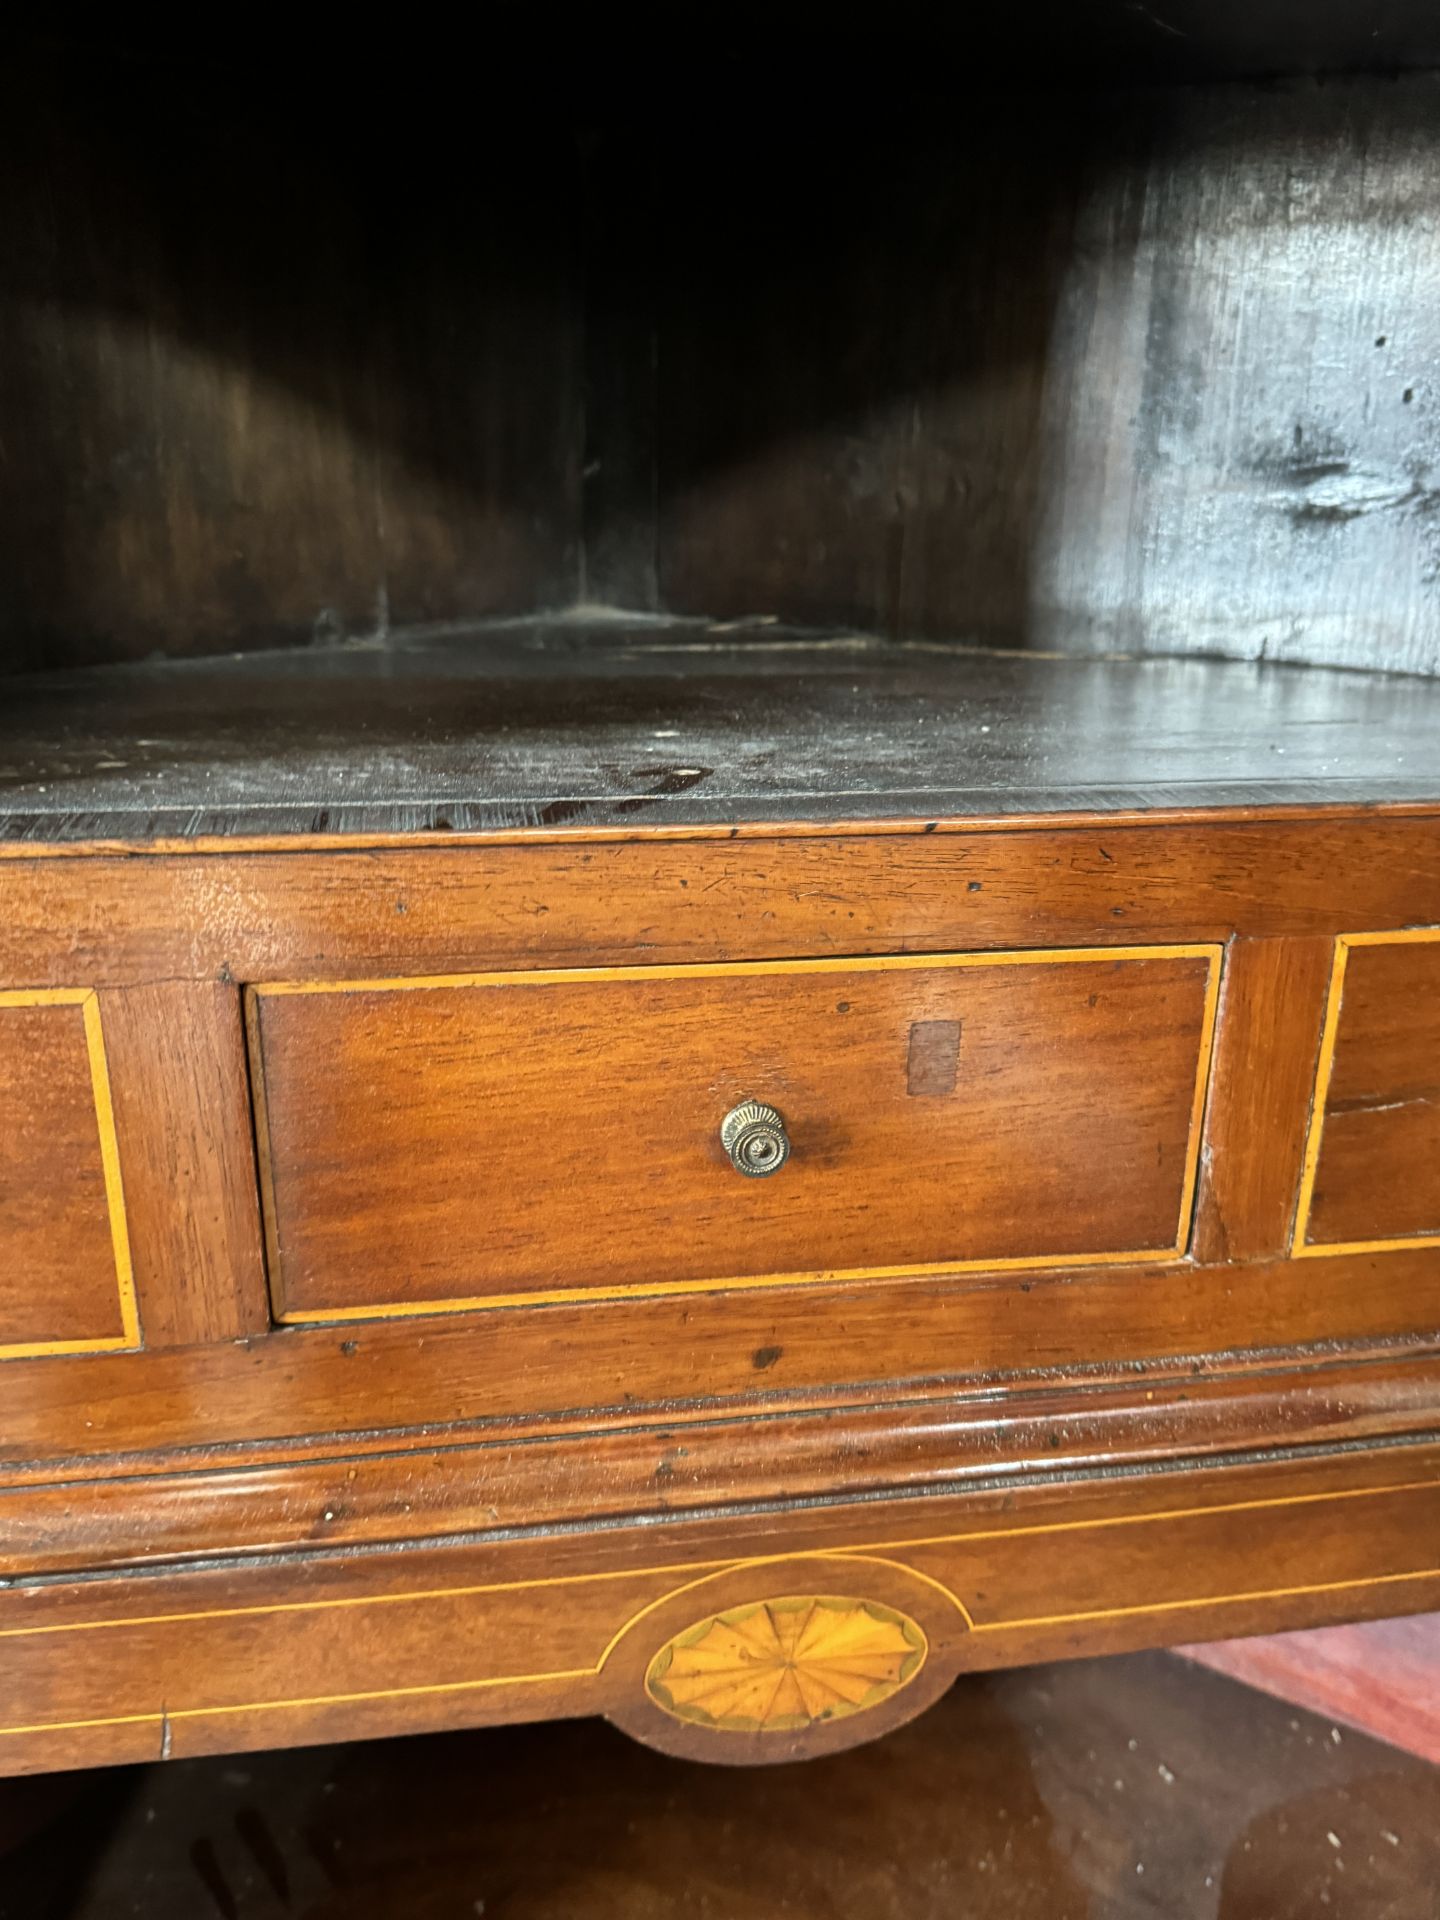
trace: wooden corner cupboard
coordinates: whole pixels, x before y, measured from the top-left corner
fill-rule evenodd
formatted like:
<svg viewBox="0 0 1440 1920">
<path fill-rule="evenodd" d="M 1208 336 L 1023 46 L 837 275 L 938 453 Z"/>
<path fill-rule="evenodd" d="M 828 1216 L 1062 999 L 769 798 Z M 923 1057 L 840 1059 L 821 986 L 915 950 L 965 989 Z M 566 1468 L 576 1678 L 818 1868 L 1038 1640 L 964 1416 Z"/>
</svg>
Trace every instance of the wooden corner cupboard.
<svg viewBox="0 0 1440 1920">
<path fill-rule="evenodd" d="M 555 107 L 569 132 L 514 172 L 521 117 L 461 137 L 456 85 L 403 49 L 387 76 L 414 138 L 384 155 L 336 144 L 299 108 L 321 53 L 265 64 L 113 41 L 25 42 L 8 67 L 3 201 L 14 271 L 0 309 L 0 1773 L 588 1713 L 692 1759 L 771 1762 L 829 1752 L 902 1723 L 969 1669 L 1440 1608 L 1440 603 L 1437 591 L 1439 50 L 1425 9 L 1375 8 L 1195 5 L 1161 34 L 1129 6 L 1042 7 L 1054 44 L 967 40 L 974 113 L 958 130 L 931 99 L 884 148 L 815 149 L 804 104 L 766 155 L 698 150 L 690 124 L 593 113 L 586 84 L 638 85 L 593 24 L 563 56 Z M 497 8 L 496 72 L 552 57 L 541 21 Z M 903 52 L 900 27 L 827 46 L 850 76 Z M 795 9 L 763 70 L 799 74 L 819 18 Z M 922 8 L 908 26 L 936 56 L 958 29 Z"/>
</svg>

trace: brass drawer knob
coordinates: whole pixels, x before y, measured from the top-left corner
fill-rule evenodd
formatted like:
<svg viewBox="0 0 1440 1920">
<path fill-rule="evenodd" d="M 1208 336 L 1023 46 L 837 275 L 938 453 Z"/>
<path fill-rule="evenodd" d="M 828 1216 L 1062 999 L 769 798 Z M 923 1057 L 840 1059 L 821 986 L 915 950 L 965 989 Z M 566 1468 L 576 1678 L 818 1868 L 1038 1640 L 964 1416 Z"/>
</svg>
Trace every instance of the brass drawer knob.
<svg viewBox="0 0 1440 1920">
<path fill-rule="evenodd" d="M 765 1177 L 778 1172 L 790 1155 L 791 1147 L 781 1113 L 774 1107 L 748 1099 L 734 1108 L 725 1116 L 720 1129 L 721 1142 L 734 1168 L 746 1177 Z"/>
</svg>

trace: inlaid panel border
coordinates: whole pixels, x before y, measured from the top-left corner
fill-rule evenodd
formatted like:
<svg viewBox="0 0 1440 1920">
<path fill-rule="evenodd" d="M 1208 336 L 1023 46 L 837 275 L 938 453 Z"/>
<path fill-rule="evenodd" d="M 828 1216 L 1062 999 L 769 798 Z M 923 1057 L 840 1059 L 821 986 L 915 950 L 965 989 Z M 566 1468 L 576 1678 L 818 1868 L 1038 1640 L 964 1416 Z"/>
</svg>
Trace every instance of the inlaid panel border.
<svg viewBox="0 0 1440 1920">
<path fill-rule="evenodd" d="M 1187 1253 L 1192 1230 L 1206 1107 L 1212 1069 L 1224 947 L 1215 943 L 1174 944 L 786 959 L 762 961 L 553 969 L 253 983 L 244 994 L 266 1247 L 278 1325 L 317 1325 L 616 1300 L 971 1274 L 1048 1271 L 1178 1261 Z M 805 973 L 884 972 L 1140 961 L 1202 958 L 1207 969 L 1175 1240 L 1165 1247 L 810 1271 L 473 1295 L 296 1312 L 278 1309 L 284 1285 L 269 1134 L 259 1006 L 266 999 L 279 997 L 760 976 Z"/>
<path fill-rule="evenodd" d="M 167 1706 L 165 1710 L 0 1726 L 0 1739 L 118 1727 L 208 1721 L 248 1714 L 307 1710 L 403 1699 L 599 1680 L 630 1632 L 669 1603 L 728 1575 L 778 1571 L 791 1563 L 825 1561 L 839 1569 L 870 1565 L 896 1571 L 932 1590 L 954 1613 L 963 1634 L 978 1637 L 1098 1624 L 1259 1603 L 1373 1592 L 1440 1580 L 1440 1563 L 1327 1581 L 1262 1585 L 1237 1591 L 1014 1617 L 980 1618 L 954 1588 L 901 1557 L 915 1550 L 1149 1527 L 1191 1520 L 1435 1492 L 1432 1477 L 1306 1493 L 1278 1495 L 1130 1514 L 972 1529 L 854 1545 L 803 1547 L 772 1554 L 716 1556 L 704 1559 L 416 1590 L 57 1622 L 0 1629 L 0 1643 L 180 1625 L 192 1622 L 369 1609 L 546 1589 L 581 1589 L 601 1584 L 686 1575 L 629 1613 L 609 1634 L 595 1659 L 588 1665 L 332 1694 L 191 1706 Z"/>
<path fill-rule="evenodd" d="M 1315 1084 L 1305 1147 L 1291 1252 L 1294 1258 L 1330 1257 L 1440 1247 L 1440 1232 L 1356 1241 L 1310 1242 L 1308 1236 L 1338 1041 L 1349 953 L 1355 948 L 1400 945 L 1434 944 L 1440 941 L 1440 926 L 1389 931 L 1348 933 L 1336 936 Z"/>
<path fill-rule="evenodd" d="M 120 1335 L 95 1339 L 0 1343 L 0 1360 L 137 1350 L 141 1339 L 117 1136 L 98 994 L 88 987 L 0 991 L 0 1009 L 70 1006 L 80 1009 L 95 1114 L 122 1331 Z"/>
</svg>

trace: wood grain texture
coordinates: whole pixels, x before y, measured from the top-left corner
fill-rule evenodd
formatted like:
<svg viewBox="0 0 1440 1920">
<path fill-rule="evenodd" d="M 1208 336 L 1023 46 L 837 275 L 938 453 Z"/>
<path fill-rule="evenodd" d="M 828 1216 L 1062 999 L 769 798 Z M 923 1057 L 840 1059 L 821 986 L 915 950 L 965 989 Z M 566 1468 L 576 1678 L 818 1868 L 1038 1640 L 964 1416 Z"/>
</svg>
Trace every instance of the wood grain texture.
<svg viewBox="0 0 1440 1920">
<path fill-rule="evenodd" d="M 673 611 L 849 624 L 897 638 L 940 631 L 969 640 L 1022 639 L 1041 466 L 1040 433 L 1052 314 L 1063 280 L 1086 141 L 1083 121 L 1061 96 L 1017 92 L 968 98 L 965 111 L 876 144 L 826 141 L 802 113 L 775 125 L 768 149 L 702 153 L 683 175 L 663 173 L 657 224 L 666 237 L 669 269 L 658 291 L 660 585 L 663 604 Z"/>
<path fill-rule="evenodd" d="M 128 1240 L 113 1126 L 104 1045 L 93 995 L 76 992 L 0 994 L 0 1357 L 133 1346 L 138 1339 Z"/>
<path fill-rule="evenodd" d="M 1434 1241 L 1440 1231 L 1440 1076 L 1433 1069 L 1440 1043 L 1440 932 L 1421 933 L 1392 942 L 1343 941 L 1338 951 L 1310 1151 L 1312 1185 L 1297 1236 L 1298 1247 L 1309 1248 L 1420 1238 Z"/>
<path fill-rule="evenodd" d="M 469 1423 L 497 1423 L 511 1439 L 566 1428 L 702 1422 L 715 1416 L 900 1401 L 962 1382 L 995 1394 L 1059 1380 L 1129 1382 L 1139 1395 L 1177 1377 L 1267 1366 L 1277 1357 L 1341 1346 L 1358 1357 L 1411 1343 L 1423 1349 L 1440 1343 L 1440 1257 L 1423 1251 L 1225 1268 L 1159 1267 L 901 1281 L 624 1300 L 329 1327 L 299 1327 L 232 1345 L 88 1357 L 83 1368 L 22 1359 L 5 1362 L 0 1451 L 6 1477 L 54 1478 L 56 1461 L 83 1479 L 158 1464 L 168 1449 L 225 1449 L 236 1462 L 333 1454 L 341 1434 L 358 1450 L 466 1438 Z"/>
<path fill-rule="evenodd" d="M 1405 81 L 1181 91 L 1122 104 L 1084 198 L 1052 327 L 1052 370 L 1031 580 L 1031 636 L 1040 645 L 1144 645 L 1162 650 L 1435 671 L 1440 662 L 1433 618 L 1434 497 L 1428 481 L 1440 420 L 1422 370 L 1437 353 L 1435 261 L 1423 239 L 1434 184 L 1436 79 L 1429 74 Z"/>
<path fill-rule="evenodd" d="M 960 1669 L 1187 1637 L 1203 1628 L 1239 1632 L 1432 1605 L 1440 1591 L 1433 1447 L 1185 1475 L 1162 1486 L 1103 1483 L 942 1502 L 894 1502 L 880 1510 L 810 1509 L 775 1523 L 718 1521 L 486 1547 L 438 1546 L 366 1560 L 302 1560 L 174 1576 L 161 1591 L 147 1579 L 11 1587 L 0 1593 L 0 1662 L 7 1704 L 0 1769 L 84 1764 L 92 1730 L 112 1755 L 116 1728 L 129 1728 L 138 1746 L 174 1754 L 323 1738 L 347 1711 L 372 1730 L 480 1722 L 498 1716 L 606 1711 L 639 1735 L 697 1757 L 698 1729 L 679 1734 L 643 1696 L 643 1673 L 659 1647 L 703 1612 L 754 1603 L 785 1582 L 816 1591 L 838 1579 L 919 1622 L 930 1644 L 930 1678 L 939 1685 Z M 732 1750 L 732 1758 L 790 1758 L 848 1742 L 844 1728 L 826 1727 L 760 1754 Z"/>
<path fill-rule="evenodd" d="M 297 1447 L 253 1447 L 226 1460 L 217 1448 L 108 1464 L 96 1479 L 88 1463 L 10 1475 L 0 1497 L 0 1578 L 201 1564 L 220 1539 L 230 1560 L 306 1550 L 330 1552 L 705 1514 L 779 1512 L 799 1501 L 851 1501 L 1052 1483 L 1123 1462 L 1127 1472 L 1174 1472 L 1203 1459 L 1237 1466 L 1279 1450 L 1389 1443 L 1434 1433 L 1440 1425 L 1440 1363 L 1433 1354 L 1270 1365 L 1211 1376 L 1152 1372 L 1138 1400 L 1133 1383 L 1019 1384 L 1006 1395 L 982 1391 L 841 1398 L 804 1410 L 712 1405 L 699 1416 L 564 1423 L 493 1423 L 487 1430 L 357 1444 L 354 1435 Z"/>
<path fill-rule="evenodd" d="M 232 47 L 146 43 L 142 34 L 120 48 L 16 39 L 4 76 L 3 206 L 11 266 L 0 310 L 0 381 L 11 459 L 0 481 L 5 666 L 194 653 L 385 632 L 390 626 L 570 602 L 578 579 L 580 418 L 578 267 L 571 238 L 577 170 L 564 141 L 537 147 L 517 173 L 492 116 L 448 119 L 427 89 L 424 110 L 387 105 L 388 139 L 337 144 L 319 97 L 345 97 L 334 67 L 305 80 L 299 64 L 258 69 Z"/>
<path fill-rule="evenodd" d="M 218 985 L 167 983 L 104 993 L 101 1003 L 113 1076 L 116 1125 L 126 1189 L 134 1269 L 147 1347 L 229 1340 L 261 1330 L 270 1324 L 261 1251 L 250 1101 L 238 990 Z"/>
<path fill-rule="evenodd" d="M 1440 420 L 1424 371 L 1436 356 L 1434 260 L 1425 240 L 1435 163 L 1435 76 L 1112 92 L 1078 87 L 985 94 L 959 115 L 916 119 L 895 140 L 839 150 L 790 117 L 775 143 L 667 175 L 658 219 L 677 260 L 660 292 L 660 560 L 663 604 L 675 612 L 838 621 L 896 636 L 957 636 L 1067 651 L 1117 648 L 1435 671 L 1433 471 Z M 1183 63 L 1217 30 L 1133 17 Z"/>
<path fill-rule="evenodd" d="M 1126 949 L 1120 953 L 806 965 L 462 979 L 256 992 L 252 1004 L 264 1110 L 263 1152 L 278 1310 L 292 1320 L 605 1292 L 964 1266 L 1152 1257 L 1185 1245 L 1219 961 L 1217 950 Z M 793 1152 L 778 1175 L 749 1181 L 734 1173 L 718 1138 L 724 1114 L 751 1097 L 782 1108 Z M 960 1020 L 967 1030 L 966 1076 L 944 1103 L 915 1103 L 906 1076 L 914 1022 Z"/>
<path fill-rule="evenodd" d="M 1440 796 L 1440 689 L 1387 677 L 1207 660 L 1083 659 L 884 640 L 850 631 L 628 618 L 497 623 L 430 639 L 20 678 L 0 708 L 0 840 L 25 844 L 369 832 L 531 829 L 536 833 L 674 826 L 752 827 L 758 822 L 864 822 L 1168 808 L 1435 802 Z"/>
<path fill-rule="evenodd" d="M 767 65 L 791 103 L 753 152 L 688 140 L 676 165 L 650 96 L 577 157 L 569 141 L 540 142 L 517 174 L 518 104 L 496 101 L 478 133 L 464 96 L 428 70 L 414 97 L 361 67 L 355 98 L 385 92 L 391 137 L 339 155 L 310 102 L 351 70 L 293 56 L 281 72 L 205 46 L 18 47 L 6 89 L 6 214 L 14 245 L 0 369 L 19 473 L 3 517 L 14 665 L 382 634 L 401 626 L 585 602 L 844 621 L 891 635 L 997 636 L 1020 646 L 1205 651 L 1434 670 L 1427 594 L 1437 425 L 1423 371 L 1435 348 L 1425 200 L 1434 157 L 1432 76 L 1112 91 L 1113 80 L 1421 64 L 1435 34 L 1410 6 L 1221 23 L 1193 4 L 1162 25 L 1119 7 L 1044 10 L 1045 22 L 988 68 L 960 29 L 936 22 L 935 72 L 990 72 L 957 115 L 948 96 L 858 149 L 828 139 L 819 102 L 855 91 L 915 100 L 918 30 L 857 49 L 827 20 L 768 44 Z M 561 47 L 493 22 L 490 59 L 548 73 L 553 98 L 591 101 L 632 76 L 571 21 Z M 696 122 L 745 76 L 714 44 L 684 75 Z M 826 89 L 815 63 L 849 75 Z M 188 244 L 199 216 L 213 244 Z"/>
<path fill-rule="evenodd" d="M 1226 954 L 1219 1039 L 1211 1084 L 1193 1250 L 1199 1261 L 1238 1261 L 1276 1255 L 1291 1244 L 1300 1184 L 1309 1109 L 1332 966 L 1333 944 L 1327 940 L 1240 940 L 1232 942 Z"/>
<path fill-rule="evenodd" d="M 1308 819 L 1183 818 L 1168 824 L 1127 824 L 771 837 L 759 840 L 645 838 L 564 844 L 352 849 L 309 859 L 268 852 L 14 859 L 1 866 L 0 983 L 114 986 L 164 979 L 232 979 L 243 983 L 521 968 L 704 962 L 1100 945 L 1220 943 L 1234 936 L 1333 935 L 1355 925 L 1382 928 L 1440 921 L 1440 814 L 1339 813 Z"/>
<path fill-rule="evenodd" d="M 761 65 L 736 19 L 675 117 L 617 111 L 613 22 L 494 21 L 481 131 L 466 62 L 399 105 L 404 50 L 279 61 L 210 39 L 18 42 L 0 85 L 0 210 L 14 239 L 0 301 L 0 666 L 130 663 L 7 681 L 0 755 L 0 1771 L 530 1716 L 597 1714 L 686 1759 L 800 1759 L 899 1724 L 969 1667 L 1329 1621 L 1440 1603 L 1440 1195 L 1425 1057 L 1439 1042 L 1440 802 L 1436 565 L 1435 76 L 1152 90 L 1052 85 L 1143 41 L 1150 76 L 1420 59 L 1433 38 L 1407 1 L 1354 13 L 1175 0 L 1180 19 L 1057 4 L 1009 24 L 1005 93 L 953 92 L 990 17 L 944 25 L 933 116 L 881 76 L 908 33 L 770 21 Z M 795 1155 L 775 1181 L 741 1182 L 720 1154 L 719 1117 L 747 1095 L 782 1107 Z M 893 138 L 818 141 L 832 60 L 906 106 Z M 759 143 L 697 137 L 700 101 L 761 70 L 790 104 Z M 664 1677 L 724 1655 L 763 1617 L 775 1693 L 679 1697 Z M 780 1629 L 800 1602 L 895 1632 L 808 1667 Z M 339 142 L 314 99 L 380 101 L 387 137 Z M 1217 960 L 1229 958 L 1209 1106 Z"/>
</svg>

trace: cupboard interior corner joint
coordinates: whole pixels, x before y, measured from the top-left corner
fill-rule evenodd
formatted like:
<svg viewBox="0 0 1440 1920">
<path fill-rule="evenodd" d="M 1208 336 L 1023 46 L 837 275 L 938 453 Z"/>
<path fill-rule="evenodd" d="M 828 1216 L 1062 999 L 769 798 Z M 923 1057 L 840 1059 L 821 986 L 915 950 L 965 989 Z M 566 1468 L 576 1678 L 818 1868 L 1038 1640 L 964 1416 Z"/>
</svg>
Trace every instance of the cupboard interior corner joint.
<svg viewBox="0 0 1440 1920">
<path fill-rule="evenodd" d="M 686 113 L 622 111 L 641 84 L 593 20 L 563 49 L 517 11 L 489 29 L 510 97 L 476 131 L 457 79 L 405 44 L 383 77 L 354 52 L 348 80 L 389 89 L 408 140 L 338 147 L 299 106 L 328 57 L 318 46 L 218 63 L 132 37 L 20 41 L 5 71 L 0 210 L 14 271 L 0 293 L 0 1773 L 591 1713 L 674 1755 L 741 1764 L 817 1756 L 888 1731 L 974 1669 L 1440 1607 L 1440 670 L 1436 594 L 1438 45 L 1425 8 L 1247 8 L 1170 0 L 1182 37 L 1100 1 L 1048 7 L 1021 49 L 997 17 L 919 10 L 863 48 L 801 6 L 742 31 L 701 88 L 757 61 L 795 105 L 763 150 L 702 141 Z M 919 104 L 885 142 L 822 140 L 824 104 L 798 77 L 913 67 L 965 60 L 966 114 Z M 521 141 L 542 71 L 556 110 L 554 139 Z"/>
</svg>

